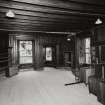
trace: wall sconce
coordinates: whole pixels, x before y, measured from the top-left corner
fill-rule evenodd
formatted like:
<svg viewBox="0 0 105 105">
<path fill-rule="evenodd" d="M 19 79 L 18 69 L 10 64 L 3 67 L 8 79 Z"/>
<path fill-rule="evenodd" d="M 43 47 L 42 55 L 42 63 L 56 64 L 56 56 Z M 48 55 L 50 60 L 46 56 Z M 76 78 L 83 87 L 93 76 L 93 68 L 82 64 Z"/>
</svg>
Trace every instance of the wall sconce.
<svg viewBox="0 0 105 105">
<path fill-rule="evenodd" d="M 98 18 L 95 23 L 96 24 L 102 24 L 102 20 L 99 18 Z"/>
<path fill-rule="evenodd" d="M 8 10 L 6 13 L 6 17 L 13 18 L 15 17 L 15 15 L 13 11 L 12 10 Z"/>
</svg>

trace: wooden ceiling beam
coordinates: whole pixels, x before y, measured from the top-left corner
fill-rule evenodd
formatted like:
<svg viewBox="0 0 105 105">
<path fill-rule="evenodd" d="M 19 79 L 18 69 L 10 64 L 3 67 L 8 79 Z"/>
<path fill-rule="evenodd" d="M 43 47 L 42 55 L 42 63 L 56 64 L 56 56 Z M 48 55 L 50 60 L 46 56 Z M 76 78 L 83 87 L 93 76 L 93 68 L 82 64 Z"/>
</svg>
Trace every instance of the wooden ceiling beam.
<svg viewBox="0 0 105 105">
<path fill-rule="evenodd" d="M 105 7 L 100 6 L 100 7 L 95 6 L 83 5 L 79 5 L 72 3 L 74 4 L 69 4 L 69 6 L 68 6 L 69 8 L 64 8 L 64 6 L 61 8 L 60 9 L 58 4 L 58 7 L 55 7 L 37 4 L 32 5 L 32 4 L 23 3 L 11 2 L 12 3 L 8 2 L 7 3 L 2 1 L 0 4 L 1 8 L 2 7 L 13 9 L 26 11 L 35 12 L 47 13 L 51 14 L 66 15 L 72 14 L 76 14 L 79 15 L 77 14 L 88 15 L 97 15 L 101 14 L 100 15 L 104 14 L 105 8 Z"/>
<path fill-rule="evenodd" d="M 43 5 L 48 6 L 52 7 L 50 6 L 56 7 L 60 7 L 67 8 L 68 7 L 69 8 L 70 4 L 74 5 L 72 4 L 83 5 L 87 5 L 91 6 L 89 5 L 94 6 L 103 6 L 104 8 L 105 4 L 105 1 L 104 0 L 98 1 L 100 0 L 65 0 L 67 1 L 63 0 L 43 0 L 45 1 L 41 0 L 35 0 L 37 1 L 33 0 L 12 0 L 12 1 L 24 3 L 32 4 L 36 5 L 34 4 L 39 5 Z"/>
<path fill-rule="evenodd" d="M 14 31 L 27 32 L 56 32 L 54 33 L 59 32 L 80 32 L 82 29 L 82 31 L 87 29 L 88 28 L 84 28 L 78 29 L 79 28 L 75 29 L 77 28 L 73 29 L 75 28 L 70 28 L 69 30 L 65 28 L 66 29 L 62 28 L 47 28 L 37 27 L 33 28 L 29 27 L 31 28 L 27 27 L 29 28 L 17 27 L 9 27 L 11 26 L 5 27 L 1 27 L 0 25 L 0 30 L 11 31 L 11 32 Z"/>
<path fill-rule="evenodd" d="M 1 15 L 0 16 L 0 25 L 1 23 L 0 29 L 16 30 L 33 31 L 55 31 L 69 31 L 73 30 L 76 31 L 80 31 L 84 29 L 93 27 L 94 25 L 95 18 L 101 16 L 101 18 L 105 19 L 105 6 L 97 3 L 96 4 L 88 2 L 83 2 L 80 0 L 75 0 L 69 1 L 71 0 L 66 1 L 62 0 L 8 0 L 1 0 L 0 3 L 0 14 L 3 14 Z M 15 18 L 13 19 L 6 18 L 5 16 L 6 12 L 10 9 L 15 13 Z"/>
<path fill-rule="evenodd" d="M 19 29 L 17 28 L 22 29 L 29 29 L 27 30 L 38 28 L 41 32 L 41 28 L 42 30 L 43 28 L 47 30 L 52 29 L 58 30 L 56 29 L 63 30 L 61 29 L 65 30 L 66 28 L 66 30 L 73 29 L 79 29 L 77 30 L 84 29 L 86 27 L 90 27 L 90 25 L 86 25 L 80 24 L 75 25 L 69 24 L 70 25 L 63 24 L 65 25 L 53 24 L 48 24 L 50 25 L 46 24 L 35 24 L 31 25 L 33 24 L 26 25 L 28 24 L 17 23 L 19 24 L 10 23 L 6 24 L 5 22 L 5 24 L 2 22 L 0 22 L 1 26 L 2 27 L 6 28 L 4 27 L 13 28 Z M 60 26 L 60 27 L 59 28 L 59 26 Z"/>
<path fill-rule="evenodd" d="M 101 3 L 100 0 L 70 0 L 70 2 L 74 2 L 80 4 L 95 5 L 98 6 L 105 6 L 105 1 L 103 0 L 101 0 Z"/>
<path fill-rule="evenodd" d="M 54 33 L 54 35 L 57 34 L 63 35 L 67 35 L 69 32 L 62 31 L 58 31 L 46 30 L 40 30 L 42 31 L 38 30 L 40 31 L 36 30 L 28 30 L 16 29 L 12 29 L 4 28 L 0 28 L 0 30 L 5 31 L 9 31 L 11 35 L 13 33 L 14 36 L 16 34 L 17 36 L 17 33 L 22 33 L 20 34 L 24 33 L 26 35 L 25 33 L 28 33 L 28 36 L 30 32 L 32 36 L 32 32 L 34 36 L 34 33 L 49 33 L 53 35 Z M 79 32 L 81 30 L 77 30 L 73 31 L 75 30 L 70 30 L 70 32 Z M 14 35 L 14 33 L 15 33 L 15 34 Z"/>
<path fill-rule="evenodd" d="M 15 9 L 11 9 L 15 14 L 16 15 L 30 16 L 37 17 L 51 18 L 52 18 L 52 17 L 56 19 L 58 18 L 65 19 L 69 19 L 69 16 L 62 15 L 54 14 L 45 13 L 39 12 L 26 11 Z M 8 8 L 0 8 L 0 12 L 3 13 L 4 13 L 5 16 L 5 13 L 10 9 Z"/>
<path fill-rule="evenodd" d="M 25 21 L 23 20 L 28 21 L 36 21 L 49 22 L 67 22 L 75 20 L 76 21 L 93 21 L 97 18 L 93 17 L 95 18 L 91 17 L 86 17 L 82 16 L 76 17 L 78 16 L 72 16 L 72 15 L 66 18 L 63 18 L 63 20 L 60 16 L 59 19 L 55 17 L 48 17 L 34 16 L 29 16 L 21 14 L 16 15 L 18 14 L 16 14 L 15 18 L 11 20 L 21 20 Z M 0 13 L 0 17 L 1 19 L 5 19 L 8 17 L 6 17 L 4 12 Z"/>
<path fill-rule="evenodd" d="M 58 19 L 62 19 L 67 20 L 65 19 L 71 20 L 69 19 L 73 17 L 72 16 L 74 17 L 74 16 L 75 16 L 75 17 L 76 19 L 77 14 L 76 16 L 75 15 L 71 15 L 68 16 L 64 15 L 57 15 L 53 14 L 41 13 L 36 13 L 35 11 L 35 13 L 27 11 L 13 10 L 16 16 L 18 15 L 25 16 L 37 17 L 42 18 L 40 17 L 45 18 L 49 18 Z M 5 13 L 9 10 L 6 8 L 2 8 L 1 7 L 0 12 L 5 15 Z M 93 17 L 93 18 L 97 18 L 95 17 Z M 92 19 L 92 15 L 91 17 Z M 78 15 L 78 17 L 79 17 L 79 16 Z M 83 16 L 83 18 L 84 18 L 84 17 Z"/>
<path fill-rule="evenodd" d="M 36 24 L 55 24 L 55 25 L 57 24 L 61 25 L 68 24 L 74 24 L 72 25 L 77 24 L 75 25 L 81 24 L 81 22 L 81 21 L 83 21 L 82 22 L 82 24 L 86 25 L 91 23 L 92 24 L 93 23 L 94 25 L 94 20 L 93 22 L 88 20 L 86 21 L 87 20 L 83 20 L 80 21 L 79 19 L 79 21 L 77 20 L 70 19 L 69 21 L 59 21 L 61 20 L 57 21 L 46 21 L 36 20 L 32 21 L 32 20 L 18 19 L 14 19 L 4 18 L 0 18 L 0 22 L 3 22 L 7 24 L 9 23 L 18 24 L 18 23 L 25 24 L 31 24 L 29 25 Z"/>
<path fill-rule="evenodd" d="M 84 27 L 93 25 L 95 24 L 83 24 L 81 25 L 80 23 L 76 24 L 78 23 L 65 24 L 60 23 L 62 24 L 59 24 L 55 23 L 57 24 L 51 23 L 42 24 L 40 23 L 33 24 L 27 23 L 18 23 L 14 22 L 8 23 L 4 22 L 0 22 L 0 24 L 2 24 L 5 26 L 11 25 L 11 27 L 17 26 L 30 27 L 38 27 L 39 26 L 48 28 L 49 27 L 57 27 L 62 28 L 60 27 L 65 27 L 69 29 L 69 28 L 74 27 L 74 28 L 76 27 L 80 28 L 78 27 L 82 26 Z M 2 26 L 3 25 L 1 25 L 1 26 Z"/>
</svg>

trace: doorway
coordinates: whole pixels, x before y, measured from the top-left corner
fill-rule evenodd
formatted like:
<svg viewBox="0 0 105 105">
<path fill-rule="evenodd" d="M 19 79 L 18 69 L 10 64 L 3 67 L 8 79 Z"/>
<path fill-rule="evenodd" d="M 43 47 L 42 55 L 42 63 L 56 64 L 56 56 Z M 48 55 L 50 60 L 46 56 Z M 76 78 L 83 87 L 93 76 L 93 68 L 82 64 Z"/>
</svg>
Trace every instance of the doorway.
<svg viewBox="0 0 105 105">
<path fill-rule="evenodd" d="M 70 51 L 66 52 L 64 52 L 64 61 L 65 67 L 72 67 L 72 52 Z"/>
<path fill-rule="evenodd" d="M 32 67 L 33 63 L 33 44 L 31 40 L 24 40 L 26 41 L 20 40 L 19 43 L 19 62 L 20 68 Z"/>
<path fill-rule="evenodd" d="M 44 46 L 43 50 L 44 48 L 43 52 L 44 50 L 44 59 L 45 63 L 44 61 L 44 66 L 51 67 L 56 67 L 56 47 L 54 46 Z"/>
</svg>

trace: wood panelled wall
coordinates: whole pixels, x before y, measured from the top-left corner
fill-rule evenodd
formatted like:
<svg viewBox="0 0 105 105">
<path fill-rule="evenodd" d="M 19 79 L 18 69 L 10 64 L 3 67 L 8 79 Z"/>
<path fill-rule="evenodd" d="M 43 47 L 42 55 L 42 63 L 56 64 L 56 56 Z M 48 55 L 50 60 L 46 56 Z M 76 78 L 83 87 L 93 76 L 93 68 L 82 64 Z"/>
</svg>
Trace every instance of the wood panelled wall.
<svg viewBox="0 0 105 105">
<path fill-rule="evenodd" d="M 59 67 L 64 66 L 64 52 L 66 51 L 70 51 L 74 52 L 73 48 L 74 50 L 74 43 L 75 43 L 72 37 L 70 42 L 68 41 L 67 40 L 67 36 L 66 35 L 62 35 L 50 34 L 37 34 L 37 38 L 35 39 L 35 43 L 38 44 L 34 47 L 38 48 L 37 47 L 39 48 L 34 52 L 39 56 L 36 56 L 40 58 L 39 65 L 40 67 L 40 63 L 43 68 L 43 63 L 44 61 L 43 56 L 45 55 L 42 54 L 43 50 L 43 46 L 50 45 L 52 45 L 56 47 L 56 60 L 55 64 L 57 64 L 54 66 Z M 40 52 L 37 52 L 38 51 Z"/>
<path fill-rule="evenodd" d="M 88 37 L 90 37 L 92 40 L 92 34 L 91 30 L 86 30 L 88 31 L 84 31 L 80 33 L 75 36 L 75 48 L 74 46 L 75 50 L 74 48 L 75 55 L 74 59 L 76 60 L 74 62 L 75 66 L 73 67 L 78 68 L 80 67 L 80 60 L 79 59 L 81 55 L 82 59 L 84 59 L 84 50 L 83 52 L 84 48 L 84 41 L 83 40 Z M 79 53 L 82 52 L 81 54 Z"/>
<path fill-rule="evenodd" d="M 105 13 L 104 14 L 105 8 L 105 4 L 104 0 L 101 0 L 101 2 L 94 0 L 73 0 L 69 0 L 65 2 L 64 0 L 54 0 L 56 1 L 50 0 L 0 0 L 0 29 L 4 30 L 21 31 L 35 32 L 35 31 L 54 32 L 76 32 L 84 30 L 88 28 L 90 29 L 90 28 L 94 26 L 94 22 L 98 16 L 104 19 Z M 11 19 L 7 18 L 5 15 L 5 14 L 9 9 L 13 11 L 15 14 L 15 18 Z"/>
<path fill-rule="evenodd" d="M 101 25 L 101 26 L 94 28 L 93 31 L 94 35 L 93 33 L 94 37 L 94 40 L 95 44 L 101 45 L 99 44 L 105 44 L 105 25 Z"/>
<path fill-rule="evenodd" d="M 33 40 L 34 44 L 34 48 L 33 55 L 34 56 L 33 60 L 34 64 L 33 64 L 35 69 L 39 69 L 44 67 L 44 56 L 43 47 L 47 45 L 51 45 L 55 46 L 56 50 L 56 63 L 55 63 L 56 65 L 54 66 L 59 67 L 64 66 L 64 52 L 67 51 L 72 51 L 74 54 L 74 45 L 75 43 L 72 37 L 70 42 L 67 41 L 67 36 L 65 35 L 48 34 L 46 32 L 46 34 L 44 33 L 28 33 L 30 34 L 26 33 L 27 34 L 19 33 L 10 33 L 10 34 L 12 41 L 10 42 L 15 43 L 15 44 L 11 46 L 16 47 L 15 45 L 17 42 L 15 41 L 22 40 Z M 16 51 L 13 53 L 16 53 L 12 56 L 18 56 L 18 49 L 14 48 L 12 48 Z M 15 63 L 20 63 L 16 61 L 18 57 L 13 57 Z"/>
<path fill-rule="evenodd" d="M 18 53 L 17 48 L 17 41 L 15 36 L 10 34 L 9 37 L 9 45 L 11 48 L 10 57 L 11 55 L 11 64 L 13 65 L 17 64 L 18 61 L 17 56 L 17 51 Z"/>
<path fill-rule="evenodd" d="M 93 31 L 94 35 L 93 33 L 94 39 L 94 45 L 96 49 L 96 62 L 95 69 L 96 69 L 95 73 L 97 78 L 100 77 L 102 77 L 102 74 L 105 78 L 105 55 L 104 57 L 105 53 L 104 55 L 105 49 L 105 25 L 100 25 L 102 26 L 99 26 L 93 29 Z M 103 67 L 103 71 L 102 69 Z"/>
<path fill-rule="evenodd" d="M 8 65 L 8 43 L 9 39 L 8 41 L 9 37 L 8 39 L 8 33 L 3 31 L 0 31 L 0 73 L 4 72 L 9 69 L 5 67 L 9 66 Z"/>
<path fill-rule="evenodd" d="M 0 50 L 5 49 L 9 48 L 8 47 L 8 33 L 3 31 L 0 31 Z"/>
</svg>

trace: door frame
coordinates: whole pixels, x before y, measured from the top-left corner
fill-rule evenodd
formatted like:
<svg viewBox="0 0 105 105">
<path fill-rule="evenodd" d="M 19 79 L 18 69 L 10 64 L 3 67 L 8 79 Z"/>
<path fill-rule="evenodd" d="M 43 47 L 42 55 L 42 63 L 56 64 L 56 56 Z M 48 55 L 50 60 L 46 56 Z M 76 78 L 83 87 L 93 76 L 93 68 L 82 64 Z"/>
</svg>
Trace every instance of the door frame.
<svg viewBox="0 0 105 105">
<path fill-rule="evenodd" d="M 17 40 L 17 49 L 18 61 L 19 68 L 30 67 L 34 67 L 34 61 L 35 63 L 34 58 L 35 53 L 34 55 L 35 50 L 34 52 L 35 48 L 34 45 L 35 47 L 34 40 L 28 39 L 23 40 L 25 39 L 19 40 L 21 39 Z M 19 46 L 20 41 L 32 41 L 32 63 L 28 63 L 30 64 L 26 63 L 28 64 L 20 64 L 20 59 Z"/>
<path fill-rule="evenodd" d="M 55 58 L 54 56 L 54 61 L 51 61 L 55 63 L 49 66 L 54 67 L 56 67 L 57 60 L 56 56 L 57 57 L 56 49 L 57 51 L 56 46 L 56 44 L 46 44 L 44 45 L 43 46 L 44 51 L 43 49 L 44 53 L 43 51 L 44 56 L 43 54 L 44 64 L 44 66 L 48 66 L 44 63 L 46 63 L 46 49 L 44 48 L 49 47 L 50 47 L 54 48 L 55 52 L 55 56 L 54 54 Z M 52 54 L 52 56 L 53 56 L 53 55 Z"/>
<path fill-rule="evenodd" d="M 69 67 L 72 67 L 73 61 L 73 55 L 72 51 L 64 51 L 64 57 L 65 57 L 65 53 L 67 53 L 71 54 L 71 61 L 68 61 L 67 64 L 72 66 Z M 65 64 L 66 66 L 65 58 L 64 59 L 64 65 L 66 68 Z"/>
</svg>

